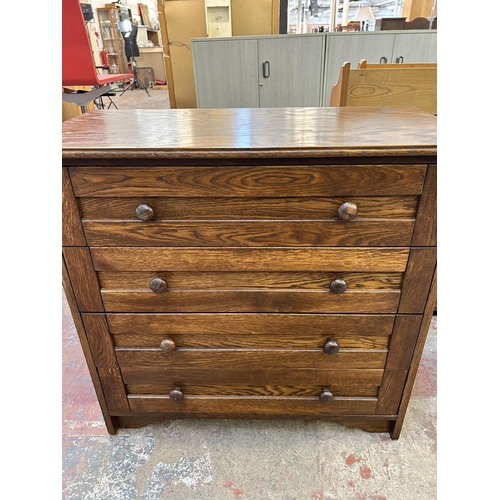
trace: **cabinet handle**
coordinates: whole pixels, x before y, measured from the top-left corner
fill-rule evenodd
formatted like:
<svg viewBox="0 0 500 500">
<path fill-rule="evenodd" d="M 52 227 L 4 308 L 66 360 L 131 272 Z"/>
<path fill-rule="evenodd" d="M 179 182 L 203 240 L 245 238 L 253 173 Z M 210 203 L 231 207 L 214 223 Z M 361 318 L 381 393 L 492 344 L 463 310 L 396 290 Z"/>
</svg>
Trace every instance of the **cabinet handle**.
<svg viewBox="0 0 500 500">
<path fill-rule="evenodd" d="M 403 56 L 400 56 L 396 58 L 396 63 L 403 63 L 404 59 Z"/>
<path fill-rule="evenodd" d="M 176 388 L 170 392 L 169 395 L 170 399 L 177 402 L 182 400 L 184 396 L 180 388 Z"/>
<path fill-rule="evenodd" d="M 339 206 L 337 213 L 338 213 L 338 217 L 343 220 L 351 220 L 355 218 L 357 214 L 358 210 L 358 208 L 356 204 L 351 202 L 346 202 Z"/>
<path fill-rule="evenodd" d="M 174 351 L 176 349 L 176 345 L 173 339 L 169 338 L 168 338 L 166 339 L 165 339 L 161 342 L 160 347 L 163 351 L 168 352 Z"/>
<path fill-rule="evenodd" d="M 161 294 L 163 293 L 168 289 L 168 285 L 166 281 L 162 278 L 155 278 L 150 281 L 149 287 L 154 293 Z"/>
<path fill-rule="evenodd" d="M 331 391 L 327 388 L 323 388 L 322 392 L 319 397 L 320 401 L 326 403 L 333 402 L 334 398 L 334 397 Z"/>
<path fill-rule="evenodd" d="M 332 292 L 338 294 L 343 294 L 347 289 L 347 285 L 345 281 L 340 278 L 337 278 L 331 282 L 329 287 Z"/>
<path fill-rule="evenodd" d="M 264 78 L 268 78 L 270 75 L 270 65 L 269 61 L 265 61 L 263 64 L 263 76 Z"/>
<path fill-rule="evenodd" d="M 383 56 L 381 57 L 379 62 L 382 63 L 387 63 L 388 60 L 387 57 Z"/>
<path fill-rule="evenodd" d="M 323 350 L 326 354 L 334 354 L 338 353 L 340 348 L 338 343 L 335 340 L 329 339 L 324 343 Z"/>
<path fill-rule="evenodd" d="M 155 215 L 153 207 L 147 204 L 141 204 L 136 207 L 136 216 L 142 221 L 148 221 L 152 220 L 155 216 Z"/>
</svg>

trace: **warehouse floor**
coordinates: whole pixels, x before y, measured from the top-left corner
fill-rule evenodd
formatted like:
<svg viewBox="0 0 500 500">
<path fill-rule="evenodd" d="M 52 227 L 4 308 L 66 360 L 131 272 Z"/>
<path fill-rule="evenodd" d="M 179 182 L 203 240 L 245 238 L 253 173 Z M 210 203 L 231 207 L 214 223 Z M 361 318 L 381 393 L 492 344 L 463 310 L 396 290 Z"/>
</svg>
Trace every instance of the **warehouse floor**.
<svg viewBox="0 0 500 500">
<path fill-rule="evenodd" d="M 176 419 L 138 429 L 120 429 L 114 437 L 107 433 L 69 309 L 63 292 L 62 403 L 62 500 L 195 500 L 306 500 L 432 500 L 437 498 L 436 384 L 437 316 L 433 318 L 400 439 L 393 442 L 386 433 L 370 433 L 331 422 L 317 421 L 224 420 L 204 419 Z M 137 89 L 112 98 L 119 108 L 169 108 L 168 90 L 164 87 L 147 92 Z"/>
</svg>

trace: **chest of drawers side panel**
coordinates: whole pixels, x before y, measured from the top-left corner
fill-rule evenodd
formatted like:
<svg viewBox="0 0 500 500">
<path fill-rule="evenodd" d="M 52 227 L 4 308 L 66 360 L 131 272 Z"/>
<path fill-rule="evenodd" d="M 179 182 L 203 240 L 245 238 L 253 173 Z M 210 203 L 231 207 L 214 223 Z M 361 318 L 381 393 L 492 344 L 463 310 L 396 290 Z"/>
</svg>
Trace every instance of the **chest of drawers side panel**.
<svg viewBox="0 0 500 500">
<path fill-rule="evenodd" d="M 67 169 L 63 167 L 62 199 L 63 203 L 63 247 L 62 251 L 63 279 L 63 286 L 70 310 L 99 403 L 108 432 L 114 435 L 118 427 L 116 418 L 111 415 L 111 409 L 118 409 L 123 412 L 129 409 L 122 377 L 114 356 L 114 348 L 104 314 L 86 315 L 85 311 L 99 312 L 103 311 L 99 282 L 83 232 L 77 203 Z"/>
<path fill-rule="evenodd" d="M 431 164 L 428 167 L 426 176 L 417 214 L 412 242 L 412 247 L 429 246 L 437 246 L 437 164 Z"/>
<path fill-rule="evenodd" d="M 398 439 L 400 435 L 417 372 L 424 348 L 437 298 L 437 270 L 435 270 L 433 276 L 429 294 L 416 343 L 412 356 L 412 360 L 410 366 L 399 406 L 397 420 L 392 423 L 390 432 L 392 439 Z"/>
<path fill-rule="evenodd" d="M 65 263 L 63 258 L 62 265 L 62 282 L 68 304 L 84 355 L 86 362 L 96 394 L 107 430 L 111 434 L 115 434 L 118 428 L 118 423 L 115 417 L 111 417 L 107 404 L 99 374 L 93 359 L 85 328 L 73 291 L 73 287 L 69 277 Z"/>
</svg>

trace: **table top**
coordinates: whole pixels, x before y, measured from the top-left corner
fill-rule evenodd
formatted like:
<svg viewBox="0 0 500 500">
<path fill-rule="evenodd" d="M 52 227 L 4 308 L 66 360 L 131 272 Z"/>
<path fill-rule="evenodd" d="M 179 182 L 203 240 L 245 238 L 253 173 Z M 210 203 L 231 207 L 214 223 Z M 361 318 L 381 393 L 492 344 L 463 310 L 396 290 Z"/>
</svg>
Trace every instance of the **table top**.
<svg viewBox="0 0 500 500">
<path fill-rule="evenodd" d="M 435 155 L 437 150 L 437 117 L 412 107 L 389 108 L 374 107 L 319 107 L 315 108 L 257 108 L 102 110 L 95 110 L 62 123 L 62 139 L 63 159 L 101 156 L 118 157 L 125 155 L 132 157 L 148 154 L 157 156 L 219 154 L 223 156 L 264 153 L 270 156 L 286 153 L 298 155 L 323 154 L 352 155 L 361 150 L 390 155 L 406 154 Z"/>
</svg>

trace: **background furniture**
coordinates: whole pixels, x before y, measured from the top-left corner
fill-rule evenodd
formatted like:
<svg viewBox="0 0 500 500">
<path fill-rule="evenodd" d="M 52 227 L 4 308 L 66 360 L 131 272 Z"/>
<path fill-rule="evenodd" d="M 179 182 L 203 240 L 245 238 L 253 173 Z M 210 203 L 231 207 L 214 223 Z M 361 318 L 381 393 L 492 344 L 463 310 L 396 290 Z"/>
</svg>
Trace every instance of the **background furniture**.
<svg viewBox="0 0 500 500">
<path fill-rule="evenodd" d="M 437 32 L 430 30 L 418 30 L 412 31 L 406 30 L 404 31 L 383 31 L 352 33 L 334 33 L 326 35 L 326 48 L 322 104 L 328 107 L 332 87 L 337 83 L 341 67 L 344 62 L 351 62 L 355 64 L 362 59 L 366 59 L 368 63 L 377 63 L 384 62 L 389 63 L 402 62 L 406 63 L 437 62 Z"/>
<path fill-rule="evenodd" d="M 382 60 L 388 63 L 399 62 L 437 62 L 437 32 L 430 30 L 388 32 L 323 33 L 294 35 L 217 38 L 195 38 L 191 39 L 197 106 L 201 108 L 241 107 L 324 106 L 328 106 L 332 87 L 337 83 L 341 66 L 346 61 L 355 62 L 365 58 L 370 63 L 378 63 Z M 264 73 L 269 68 L 270 76 L 265 78 Z M 263 67 L 267 60 L 269 66 Z"/>
<path fill-rule="evenodd" d="M 324 50 L 323 38 L 316 35 L 301 35 L 245 37 L 192 40 L 193 64 L 196 77 L 196 91 L 198 107 L 271 107 L 294 106 L 319 106 L 322 85 Z"/>
<path fill-rule="evenodd" d="M 102 42 L 107 54 L 110 73 L 128 73 L 128 63 L 125 51 L 125 46 L 123 38 L 119 28 L 119 24 L 121 20 L 120 15 L 120 10 L 116 8 L 96 8 L 100 29 L 102 36 Z"/>
<path fill-rule="evenodd" d="M 389 18 L 380 18 L 375 20 L 375 30 L 404 30 L 405 26 L 406 18 L 404 17 L 393 17 Z"/>
<path fill-rule="evenodd" d="M 172 418 L 297 418 L 328 419 L 399 437 L 436 299 L 436 117 L 412 108 L 317 108 L 94 111 L 63 124 L 63 278 L 65 291 L 109 432 Z"/>
<path fill-rule="evenodd" d="M 424 67 L 437 68 L 437 63 L 377 63 L 368 63 L 366 59 L 362 59 L 358 64 L 357 69 L 376 68 L 394 68 L 417 67 Z"/>
<path fill-rule="evenodd" d="M 415 106 L 429 113 L 437 114 L 437 63 L 435 67 L 412 65 L 392 65 L 388 67 L 384 64 L 380 64 L 376 67 L 360 69 L 351 69 L 351 64 L 347 62 L 342 65 L 338 83 L 333 88 L 331 93 L 330 106 Z"/>
</svg>

